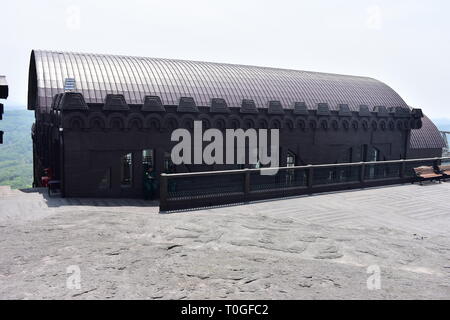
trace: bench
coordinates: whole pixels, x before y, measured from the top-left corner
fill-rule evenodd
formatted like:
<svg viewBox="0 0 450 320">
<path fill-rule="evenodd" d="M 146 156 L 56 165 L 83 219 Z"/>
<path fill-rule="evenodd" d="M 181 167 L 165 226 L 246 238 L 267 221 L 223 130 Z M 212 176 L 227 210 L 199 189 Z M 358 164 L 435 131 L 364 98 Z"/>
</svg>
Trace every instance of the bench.
<svg viewBox="0 0 450 320">
<path fill-rule="evenodd" d="M 442 166 L 438 166 L 439 173 L 441 173 L 444 177 L 444 182 L 445 180 L 445 179 L 450 178 L 450 165 L 440 165 Z"/>
<path fill-rule="evenodd" d="M 422 166 L 413 169 L 416 175 L 416 177 L 419 179 L 421 186 L 423 181 L 427 181 L 428 180 L 432 181 L 434 180 L 438 180 L 440 184 L 442 178 L 445 177 L 440 173 L 436 173 L 433 167 L 431 166 Z"/>
</svg>

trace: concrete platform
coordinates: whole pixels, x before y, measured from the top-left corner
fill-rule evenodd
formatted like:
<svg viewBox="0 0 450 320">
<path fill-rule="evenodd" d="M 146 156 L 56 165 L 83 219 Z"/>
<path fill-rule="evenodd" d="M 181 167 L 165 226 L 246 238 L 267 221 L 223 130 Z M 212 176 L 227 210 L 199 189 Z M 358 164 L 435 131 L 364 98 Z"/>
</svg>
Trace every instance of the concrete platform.
<svg viewBox="0 0 450 320">
<path fill-rule="evenodd" d="M 440 184 L 406 185 L 302 197 L 219 208 L 159 215 L 157 204 L 140 200 L 76 199 L 47 198 L 43 189 L 18 191 L 0 186 L 0 299 L 38 299 L 83 299 L 87 298 L 102 299 L 126 298 L 137 299 L 325 299 L 450 299 L 450 186 L 450 182 Z M 374 267 L 380 270 L 380 289 L 369 290 L 367 282 Z M 67 284 L 74 266 L 80 270 L 80 289 Z"/>
</svg>

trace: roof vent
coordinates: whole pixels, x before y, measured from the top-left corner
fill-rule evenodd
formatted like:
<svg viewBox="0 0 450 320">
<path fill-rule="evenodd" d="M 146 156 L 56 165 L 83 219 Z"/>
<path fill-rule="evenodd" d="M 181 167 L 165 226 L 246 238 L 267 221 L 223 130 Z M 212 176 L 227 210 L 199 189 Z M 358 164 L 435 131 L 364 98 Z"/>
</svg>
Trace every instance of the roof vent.
<svg viewBox="0 0 450 320">
<path fill-rule="evenodd" d="M 371 112 L 370 111 L 369 106 L 365 105 L 360 105 L 359 108 L 359 116 L 362 117 L 369 117 L 371 116 Z"/>
<path fill-rule="evenodd" d="M 164 112 L 166 111 L 159 96 L 145 96 L 144 99 L 144 103 L 141 109 L 141 111 L 150 112 Z"/>
<path fill-rule="evenodd" d="M 211 102 L 210 112 L 215 113 L 230 113 L 230 109 L 228 107 L 226 100 L 222 98 L 213 98 L 212 97 Z"/>
<path fill-rule="evenodd" d="M 305 102 L 295 102 L 294 105 L 294 112 L 292 112 L 296 115 L 308 115 L 308 110 L 306 105 Z"/>
<path fill-rule="evenodd" d="M 59 107 L 59 109 L 64 110 L 89 110 L 89 109 L 86 103 L 82 94 L 77 92 L 68 92 L 61 94 L 60 99 L 58 103 Z M 54 105 L 58 108 L 58 106 Z"/>
<path fill-rule="evenodd" d="M 107 94 L 103 108 L 103 110 L 110 111 L 125 111 L 129 110 L 129 107 L 125 100 L 124 95 L 120 94 Z"/>
<path fill-rule="evenodd" d="M 250 114 L 254 114 L 258 113 L 254 100 L 248 99 L 243 99 L 242 102 L 241 106 L 240 113 Z"/>
<path fill-rule="evenodd" d="M 328 116 L 330 115 L 330 111 L 329 107 L 327 103 L 319 103 L 317 106 L 317 115 L 324 116 Z"/>
<path fill-rule="evenodd" d="M 352 116 L 352 114 L 348 105 L 349 104 L 339 104 L 339 110 L 338 115 L 342 117 L 347 117 Z"/>
<path fill-rule="evenodd" d="M 276 101 L 269 101 L 268 110 L 268 114 L 276 114 L 280 115 L 284 114 L 284 110 L 282 105 L 280 101 L 274 100 Z"/>
<path fill-rule="evenodd" d="M 76 90 L 76 82 L 75 78 L 65 78 L 64 83 L 64 92 L 72 92 Z"/>
<path fill-rule="evenodd" d="M 179 104 L 177 108 L 177 112 L 194 113 L 198 113 L 199 111 L 196 105 L 195 101 L 193 97 L 180 97 Z"/>
</svg>

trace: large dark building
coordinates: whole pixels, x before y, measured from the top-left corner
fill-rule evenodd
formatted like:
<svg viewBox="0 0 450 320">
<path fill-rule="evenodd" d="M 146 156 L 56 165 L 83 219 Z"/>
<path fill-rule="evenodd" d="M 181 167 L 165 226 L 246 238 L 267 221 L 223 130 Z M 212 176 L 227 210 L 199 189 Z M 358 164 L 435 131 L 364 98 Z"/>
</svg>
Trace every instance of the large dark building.
<svg viewBox="0 0 450 320">
<path fill-rule="evenodd" d="M 170 159 L 170 150 L 175 143 L 169 141 L 172 131 L 180 127 L 192 129 L 194 120 L 202 120 L 204 128 L 280 128 L 280 166 L 309 164 L 374 161 L 441 156 L 444 142 L 437 128 L 420 110 L 409 107 L 395 91 L 383 83 L 371 78 L 251 66 L 151 58 L 41 51 L 32 51 L 29 72 L 28 108 L 35 111 L 36 121 L 32 129 L 34 153 L 34 184 L 38 186 L 46 168 L 50 168 L 52 178 L 61 181 L 63 194 L 67 196 L 91 196 L 136 197 L 142 196 L 143 171 L 152 166 L 157 174 L 164 172 L 181 172 L 232 169 L 240 166 L 222 165 L 173 165 Z"/>
</svg>

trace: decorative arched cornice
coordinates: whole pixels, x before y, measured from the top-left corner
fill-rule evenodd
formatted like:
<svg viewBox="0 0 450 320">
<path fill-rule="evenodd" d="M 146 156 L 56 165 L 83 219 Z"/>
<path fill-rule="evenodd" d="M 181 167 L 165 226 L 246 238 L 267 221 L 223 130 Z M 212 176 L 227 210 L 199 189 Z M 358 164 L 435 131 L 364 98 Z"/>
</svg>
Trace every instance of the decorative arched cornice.
<svg viewBox="0 0 450 320">
<path fill-rule="evenodd" d="M 186 114 L 182 116 L 179 123 L 180 123 L 181 127 L 187 129 L 191 130 L 195 127 L 194 126 L 195 117 L 190 114 Z"/>
<path fill-rule="evenodd" d="M 272 129 L 283 129 L 283 121 L 282 117 L 278 116 L 271 116 L 269 122 L 269 128 Z"/>
<path fill-rule="evenodd" d="M 154 130 L 158 131 L 162 129 L 163 118 L 162 117 L 160 114 L 153 113 L 146 116 L 145 117 L 144 124 L 144 128 L 147 129 Z"/>
<path fill-rule="evenodd" d="M 171 114 L 168 114 L 163 117 L 163 122 L 162 129 L 172 131 L 170 130 L 174 130 L 182 126 L 181 125 L 181 124 L 177 117 Z"/>
<path fill-rule="evenodd" d="M 222 115 L 215 115 L 213 118 L 213 127 L 217 129 L 223 130 L 223 129 L 227 128 L 227 121 L 228 121 L 227 117 L 226 117 Z"/>
<path fill-rule="evenodd" d="M 137 129 L 139 130 L 144 128 L 145 119 L 143 115 L 140 113 L 133 113 L 128 116 L 126 122 L 126 128 L 129 129 Z"/>
<path fill-rule="evenodd" d="M 88 128 L 88 124 L 87 120 L 86 113 L 76 112 L 72 112 L 72 113 L 65 115 L 63 118 L 62 124 L 63 128 L 69 128 L 73 130 L 84 130 Z"/>
<path fill-rule="evenodd" d="M 256 128 L 256 122 L 254 118 L 255 117 L 249 116 L 247 115 L 242 118 L 243 128 L 243 129 Z"/>
<path fill-rule="evenodd" d="M 89 113 L 88 120 L 89 128 L 92 129 L 97 130 L 95 129 L 101 130 L 105 130 L 107 127 L 107 118 L 105 114 L 101 112 L 94 112 L 90 114 Z"/>
<path fill-rule="evenodd" d="M 235 115 L 231 115 L 228 120 L 227 123 L 227 127 L 230 128 L 235 129 L 244 127 L 242 125 L 242 118 Z"/>
<path fill-rule="evenodd" d="M 123 114 L 118 112 L 114 112 L 110 114 L 109 114 L 107 118 L 107 128 L 110 129 L 121 129 L 119 130 L 125 129 L 126 116 Z"/>
</svg>

